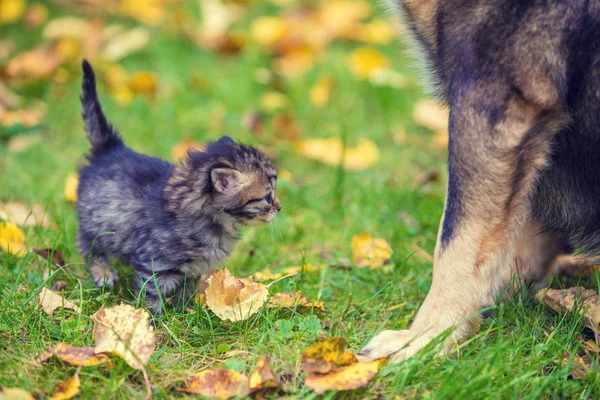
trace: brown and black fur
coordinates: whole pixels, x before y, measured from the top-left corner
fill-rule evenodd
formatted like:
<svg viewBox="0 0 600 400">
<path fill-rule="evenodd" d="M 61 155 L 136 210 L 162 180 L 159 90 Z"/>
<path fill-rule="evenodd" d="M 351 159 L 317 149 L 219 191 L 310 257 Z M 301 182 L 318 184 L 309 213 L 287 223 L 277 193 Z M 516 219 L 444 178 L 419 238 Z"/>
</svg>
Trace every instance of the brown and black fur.
<svg viewBox="0 0 600 400">
<path fill-rule="evenodd" d="M 433 77 L 438 96 L 449 107 L 448 183 L 446 201 L 436 248 L 431 289 L 409 331 L 383 331 L 360 352 L 366 360 L 393 355 L 395 361 L 411 356 L 444 331 L 454 328 L 450 343 L 463 340 L 476 331 L 480 317 L 477 311 L 491 304 L 515 274 L 543 281 L 570 254 L 577 252 L 579 262 L 592 263 L 600 259 L 600 1 L 518 0 L 402 0 L 392 4 L 403 16 L 423 54 Z"/>
</svg>

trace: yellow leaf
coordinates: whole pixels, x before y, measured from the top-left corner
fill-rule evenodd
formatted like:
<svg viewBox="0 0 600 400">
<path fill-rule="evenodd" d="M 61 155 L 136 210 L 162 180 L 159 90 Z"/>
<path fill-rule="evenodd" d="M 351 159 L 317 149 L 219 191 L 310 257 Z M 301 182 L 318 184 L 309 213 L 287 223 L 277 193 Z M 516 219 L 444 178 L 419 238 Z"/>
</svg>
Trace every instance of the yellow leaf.
<svg viewBox="0 0 600 400">
<path fill-rule="evenodd" d="M 119 105 L 124 106 L 130 105 L 134 97 L 134 93 L 128 86 L 124 85 L 122 86 L 118 86 L 111 89 L 110 92 L 112 96 Z"/>
<path fill-rule="evenodd" d="M 0 25 L 6 24 L 10 24 L 18 21 L 22 16 L 25 11 L 26 4 L 26 0 L 0 0 Z"/>
<path fill-rule="evenodd" d="M 268 297 L 268 291 L 266 286 L 261 283 L 254 282 L 250 279 L 240 279 L 232 276 L 228 269 L 224 267 L 220 271 L 212 275 L 208 280 L 208 286 L 206 290 L 206 301 L 208 308 L 212 310 L 220 319 L 226 319 L 234 322 L 246 319 L 258 311 L 266 301 Z"/>
<path fill-rule="evenodd" d="M 278 180 L 283 181 L 289 182 L 292 180 L 293 176 L 291 172 L 287 170 L 280 170 L 278 173 Z"/>
<path fill-rule="evenodd" d="M 32 3 L 27 9 L 24 19 L 27 26 L 31 28 L 37 28 L 48 20 L 49 13 L 48 9 L 43 5 L 39 3 Z"/>
<path fill-rule="evenodd" d="M 341 139 L 337 138 L 332 138 L 328 139 L 307 139 L 296 142 L 296 151 L 308 158 L 314 159 L 329 165 L 338 166 L 340 163 L 343 151 Z M 356 147 L 346 147 L 344 155 L 344 169 L 354 171 L 363 170 L 372 166 L 378 161 L 379 155 L 379 151 L 377 145 L 371 141 L 366 139 L 360 139 Z"/>
<path fill-rule="evenodd" d="M 389 244 L 384 239 L 371 237 L 368 233 L 362 233 L 352 237 L 351 242 L 353 250 L 353 262 L 360 268 L 369 266 L 372 269 L 380 267 L 388 260 L 391 258 L 393 252 Z"/>
<path fill-rule="evenodd" d="M 79 40 L 71 37 L 63 37 L 57 41 L 56 48 L 60 59 L 73 62 L 79 60 L 81 57 L 81 51 L 80 47 Z"/>
<path fill-rule="evenodd" d="M 54 311 L 59 308 L 71 309 L 77 312 L 81 312 L 81 309 L 76 305 L 70 301 L 65 299 L 60 295 L 44 287 L 43 287 L 40 292 L 38 297 L 43 309 L 48 315 L 52 315 Z"/>
<path fill-rule="evenodd" d="M 64 188 L 64 195 L 66 200 L 73 203 L 77 201 L 77 191 L 79 183 L 79 175 L 72 173 L 67 176 Z"/>
<path fill-rule="evenodd" d="M 174 160 L 179 160 L 185 158 L 190 150 L 199 151 L 205 151 L 206 145 L 202 143 L 195 141 L 191 139 L 184 139 L 176 144 L 173 148 L 171 154 Z"/>
<path fill-rule="evenodd" d="M 141 369 L 149 362 L 155 347 L 156 338 L 154 328 L 150 325 L 148 312 L 143 309 L 138 309 L 126 304 L 122 304 L 108 308 L 103 307 L 92 316 L 94 323 L 93 333 L 95 345 L 94 353 L 110 352 L 124 359 L 129 366 L 136 369 Z"/>
<path fill-rule="evenodd" d="M 77 371 L 72 378 L 62 381 L 54 390 L 54 395 L 48 400 L 65 400 L 70 399 L 79 394 L 80 381 L 79 376 Z"/>
<path fill-rule="evenodd" d="M 385 56 L 375 49 L 370 47 L 362 47 L 352 52 L 348 59 L 349 66 L 352 73 L 359 79 L 368 79 L 375 74 L 381 71 L 389 68 L 390 64 L 389 60 Z"/>
<path fill-rule="evenodd" d="M 357 362 L 356 356 L 352 352 L 344 350 L 348 342 L 343 338 L 338 337 L 334 338 L 330 338 L 315 344 L 306 349 L 302 356 L 301 362 L 304 373 L 318 373 L 323 374 L 331 371 L 334 367 L 339 366 L 349 365 Z"/>
<path fill-rule="evenodd" d="M 155 74 L 151 72 L 147 71 L 137 71 L 129 80 L 128 85 L 132 92 L 136 94 L 141 94 L 149 96 L 153 96 L 156 94 L 158 87 L 158 80 Z"/>
<path fill-rule="evenodd" d="M 102 58 L 115 61 L 124 58 L 124 57 L 144 48 L 149 44 L 151 37 L 149 30 L 142 27 L 138 27 L 113 36 L 103 47 L 101 53 Z"/>
<path fill-rule="evenodd" d="M 53 40 L 67 37 L 76 38 L 76 39 L 80 38 L 84 35 L 87 24 L 86 20 L 82 18 L 70 16 L 62 17 L 53 19 L 46 24 L 42 33 L 42 37 L 47 40 Z"/>
<path fill-rule="evenodd" d="M 352 38 L 361 21 L 367 18 L 371 12 L 371 6 L 368 2 L 360 0 L 328 0 L 321 3 L 319 11 L 321 23 L 335 36 L 345 38 Z"/>
<path fill-rule="evenodd" d="M 275 69 L 280 75 L 292 78 L 297 77 L 309 71 L 314 65 L 317 59 L 317 53 L 307 46 L 297 46 L 286 50 L 284 54 L 275 61 Z"/>
<path fill-rule="evenodd" d="M 328 102 L 332 92 L 333 88 L 333 82 L 332 78 L 328 76 L 325 76 L 318 79 L 316 83 L 311 87 L 309 94 L 309 98 L 312 104 L 318 107 L 323 107 Z"/>
<path fill-rule="evenodd" d="M 71 365 L 78 366 L 92 366 L 107 362 L 109 358 L 106 354 L 102 353 L 96 354 L 93 347 L 76 347 L 63 343 L 59 343 L 42 353 L 34 362 L 39 365 L 54 356 Z"/>
<path fill-rule="evenodd" d="M 433 137 L 433 143 L 435 147 L 441 149 L 445 149 L 448 147 L 449 139 L 448 131 L 442 130 L 436 132 Z"/>
<path fill-rule="evenodd" d="M 251 392 L 253 392 L 266 389 L 279 387 L 280 385 L 278 381 L 273 374 L 270 368 L 268 356 L 264 355 L 261 359 L 258 360 L 255 366 L 254 370 L 250 376 L 249 381 L 249 387 Z"/>
<path fill-rule="evenodd" d="M 282 18 L 269 16 L 264 16 L 256 19 L 251 23 L 250 30 L 252 39 L 261 46 L 268 49 L 274 48 L 285 36 L 288 31 L 288 25 Z"/>
<path fill-rule="evenodd" d="M 35 400 L 33 396 L 25 390 L 18 388 L 14 388 L 0 387 L 0 400 Z"/>
<path fill-rule="evenodd" d="M 41 105 L 36 107 L 31 107 L 14 110 L 4 110 L 0 108 L 0 125 L 7 126 L 21 125 L 28 128 L 40 125 L 44 120 L 46 116 L 45 106 Z"/>
<path fill-rule="evenodd" d="M 35 49 L 19 54 L 9 61 L 5 69 L 6 74 L 11 78 L 21 77 L 24 78 L 30 78 L 39 80 L 46 79 L 56 70 L 61 63 L 61 58 L 55 46 L 44 45 Z"/>
<path fill-rule="evenodd" d="M 357 35 L 359 40 L 371 44 L 382 45 L 390 43 L 394 37 L 394 31 L 388 21 L 381 19 L 377 19 L 372 21 L 361 26 L 359 30 Z"/>
<path fill-rule="evenodd" d="M 0 220 L 10 221 L 18 225 L 25 226 L 41 226 L 47 228 L 51 225 L 41 205 L 35 205 L 31 207 L 21 203 L 11 202 L 7 203 L 0 203 Z"/>
<path fill-rule="evenodd" d="M 306 298 L 301 292 L 297 291 L 291 291 L 293 292 L 281 293 L 277 293 L 271 296 L 269 303 L 268 308 L 293 308 L 297 306 L 299 307 L 312 308 L 322 311 L 324 311 L 324 306 L 323 302 L 315 301 L 311 301 Z"/>
<path fill-rule="evenodd" d="M 412 115 L 414 122 L 435 132 L 443 131 L 447 132 L 448 128 L 449 113 L 448 109 L 443 107 L 436 101 L 432 99 L 426 98 L 418 101 L 415 105 Z"/>
<path fill-rule="evenodd" d="M 313 390 L 318 394 L 322 394 L 326 391 L 331 390 L 354 390 L 365 386 L 377 373 L 385 360 L 377 360 L 367 363 L 356 363 L 340 368 L 334 370 L 325 374 L 316 373 L 307 375 L 305 381 L 305 385 Z"/>
<path fill-rule="evenodd" d="M 42 135 L 38 133 L 35 134 L 19 135 L 11 137 L 8 142 L 7 147 L 9 152 L 17 153 L 25 151 L 38 144 L 42 142 Z M 0 119 L 4 119 L 1 116 Z"/>
<path fill-rule="evenodd" d="M 288 97 L 281 93 L 273 91 L 270 91 L 262 95 L 260 102 L 263 109 L 267 111 L 272 112 L 283 109 L 287 107 L 289 103 Z"/>
<path fill-rule="evenodd" d="M 26 251 L 25 249 L 24 242 L 25 238 L 23 233 L 14 223 L 10 222 L 4 222 L 0 221 L 0 248 L 7 252 L 11 254 L 18 255 L 22 255 Z"/>
<path fill-rule="evenodd" d="M 184 387 L 176 390 L 187 393 L 199 394 L 204 396 L 226 400 L 234 397 L 243 398 L 249 393 L 249 383 L 247 377 L 233 370 L 215 369 L 211 369 L 192 374 Z"/>
<path fill-rule="evenodd" d="M 164 20 L 165 14 L 165 5 L 163 0 L 120 0 L 120 12 L 121 14 L 135 19 L 145 24 L 153 26 L 159 25 Z"/>
</svg>

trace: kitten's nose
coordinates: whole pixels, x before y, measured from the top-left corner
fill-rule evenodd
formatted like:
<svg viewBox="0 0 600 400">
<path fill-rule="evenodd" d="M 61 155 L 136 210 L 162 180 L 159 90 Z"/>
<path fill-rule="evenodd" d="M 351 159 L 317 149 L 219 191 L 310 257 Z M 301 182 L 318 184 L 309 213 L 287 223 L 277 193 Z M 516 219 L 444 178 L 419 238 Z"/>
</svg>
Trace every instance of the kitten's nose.
<svg viewBox="0 0 600 400">
<path fill-rule="evenodd" d="M 274 205 L 277 211 L 279 212 L 281 210 L 281 206 L 280 202 L 276 197 L 274 200 Z"/>
</svg>

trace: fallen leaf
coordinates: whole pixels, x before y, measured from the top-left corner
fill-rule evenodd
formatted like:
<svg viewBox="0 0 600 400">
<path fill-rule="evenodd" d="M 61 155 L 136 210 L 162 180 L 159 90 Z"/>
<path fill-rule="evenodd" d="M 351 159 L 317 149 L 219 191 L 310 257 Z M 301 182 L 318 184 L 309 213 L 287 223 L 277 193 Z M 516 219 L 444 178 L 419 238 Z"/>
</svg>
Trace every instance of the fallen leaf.
<svg viewBox="0 0 600 400">
<path fill-rule="evenodd" d="M 388 21 L 381 19 L 377 19 L 368 23 L 361 25 L 357 31 L 356 39 L 366 43 L 380 45 L 384 45 L 390 43 L 394 39 L 395 33 L 391 25 Z"/>
<path fill-rule="evenodd" d="M 130 17 L 143 23 L 148 25 L 155 26 L 161 24 L 165 18 L 166 12 L 165 8 L 167 3 L 163 0 L 121 0 L 119 3 L 119 14 Z"/>
<path fill-rule="evenodd" d="M 293 78 L 300 76 L 309 71 L 315 64 L 318 58 L 318 53 L 309 47 L 307 46 L 296 46 L 289 49 L 281 56 L 275 60 L 275 71 L 284 77 Z"/>
<path fill-rule="evenodd" d="M 148 71 L 138 71 L 132 75 L 132 76 L 129 80 L 128 85 L 132 92 L 136 94 L 140 94 L 152 97 L 155 95 L 158 89 L 158 80 L 157 76 L 153 73 Z"/>
<path fill-rule="evenodd" d="M 44 105 L 38 104 L 39 105 L 20 109 L 10 110 L 5 110 L 0 107 L 0 125 L 7 126 L 7 127 L 20 125 L 26 128 L 31 128 L 40 125 L 44 120 L 46 116 L 46 110 Z"/>
<path fill-rule="evenodd" d="M 319 11 L 321 23 L 335 36 L 343 38 L 351 38 L 355 35 L 355 31 L 359 28 L 361 21 L 369 17 L 371 13 L 371 6 L 368 2 L 360 0 L 329 0 L 322 3 Z"/>
<path fill-rule="evenodd" d="M 66 200 L 73 203 L 77 201 L 77 192 L 79 181 L 79 175 L 72 173 L 67 176 L 66 182 L 65 180 L 64 195 Z"/>
<path fill-rule="evenodd" d="M 262 390 L 276 388 L 280 386 L 279 382 L 272 372 L 269 365 L 269 359 L 267 355 L 265 355 L 258 360 L 252 373 L 249 379 L 249 385 L 250 393 Z"/>
<path fill-rule="evenodd" d="M 291 141 L 297 140 L 300 136 L 301 130 L 298 122 L 296 118 L 291 115 L 286 113 L 282 113 L 275 116 L 273 122 L 274 136 L 277 138 L 286 140 Z"/>
<path fill-rule="evenodd" d="M 107 362 L 109 359 L 108 355 L 103 353 L 96 353 L 93 347 L 77 347 L 69 345 L 65 343 L 60 343 L 53 346 L 49 349 L 41 354 L 34 362 L 38 365 L 48 360 L 52 357 L 56 357 L 63 361 L 71 365 L 78 366 L 92 366 Z"/>
<path fill-rule="evenodd" d="M 174 160 L 180 160 L 185 158 L 190 150 L 201 151 L 205 151 L 206 145 L 202 143 L 195 141 L 191 139 L 184 139 L 176 144 L 173 148 L 171 154 Z"/>
<path fill-rule="evenodd" d="M 64 266 L 65 262 L 64 258 L 62 254 L 59 250 L 55 249 L 48 248 L 44 248 L 42 249 L 33 249 L 33 253 L 34 252 L 38 254 L 43 258 L 47 260 L 51 257 L 49 256 L 52 255 L 52 263 L 60 267 Z"/>
<path fill-rule="evenodd" d="M 21 203 L 13 202 L 9 202 L 7 203 L 0 203 L 0 219 L 12 222 L 18 225 L 25 226 L 39 226 L 47 228 L 51 225 L 41 205 L 35 205 L 31 207 Z"/>
<path fill-rule="evenodd" d="M 572 312 L 576 306 L 578 311 L 584 312 L 584 324 L 594 332 L 598 334 L 600 326 L 600 303 L 598 294 L 595 290 L 587 289 L 580 287 L 558 290 L 546 288 L 538 291 L 535 296 L 537 301 L 549 307 L 560 314 Z"/>
<path fill-rule="evenodd" d="M 201 8 L 202 20 L 200 36 L 203 42 L 211 42 L 225 35 L 229 27 L 240 17 L 241 13 L 240 8 L 233 4 L 228 3 L 222 0 L 203 0 L 199 2 Z"/>
<path fill-rule="evenodd" d="M 284 109 L 289 105 L 289 100 L 287 96 L 278 92 L 272 91 L 264 94 L 261 98 L 260 102 L 261 106 L 265 111 L 272 112 Z"/>
<path fill-rule="evenodd" d="M 15 50 L 16 46 L 14 41 L 10 39 L 3 39 L 5 40 L 0 40 L 0 61 L 2 62 L 9 58 L 13 52 Z"/>
<path fill-rule="evenodd" d="M 84 35 L 87 24 L 87 21 L 83 18 L 71 16 L 65 16 L 53 19 L 47 23 L 42 32 L 42 37 L 47 40 L 56 40 L 67 37 L 78 39 Z"/>
<path fill-rule="evenodd" d="M 64 380 L 58 384 L 54 390 L 54 395 L 48 400 L 65 400 L 70 399 L 79 394 L 80 381 L 78 372 L 76 372 L 72 378 Z"/>
<path fill-rule="evenodd" d="M 22 389 L 18 388 L 14 388 L 0 387 L 0 400 L 35 400 L 33 396 L 28 392 Z"/>
<path fill-rule="evenodd" d="M 278 180 L 283 181 L 289 182 L 292 181 L 293 177 L 292 173 L 290 171 L 286 170 L 280 170 L 278 173 Z"/>
<path fill-rule="evenodd" d="M 249 391 L 249 382 L 247 377 L 233 370 L 217 369 L 209 369 L 191 375 L 185 386 L 176 390 L 187 393 L 199 394 L 205 396 L 224 400 L 236 397 L 242 398 L 248 395 Z"/>
<path fill-rule="evenodd" d="M 44 287 L 43 287 L 40 292 L 38 297 L 43 309 L 48 315 L 52 315 L 55 310 L 59 308 L 70 309 L 78 313 L 82 311 L 79 307 L 70 301 L 65 299 L 60 295 Z"/>
<path fill-rule="evenodd" d="M 412 115 L 413 120 L 418 124 L 436 132 L 447 132 L 448 128 L 449 112 L 446 108 L 442 107 L 437 101 L 429 98 L 425 98 L 418 101 L 415 105 Z"/>
<path fill-rule="evenodd" d="M 22 255 L 25 251 L 25 247 L 24 242 L 25 238 L 23 232 L 13 223 L 8 221 L 4 222 L 0 221 L 0 248 L 9 253 L 15 255 Z"/>
<path fill-rule="evenodd" d="M 7 148 L 9 152 L 16 153 L 22 152 L 42 142 L 42 135 L 38 133 L 28 134 L 19 135 L 11 137 L 7 144 Z M 42 120 L 40 120 L 30 126 L 36 126 Z"/>
<path fill-rule="evenodd" d="M 34 28 L 38 27 L 47 21 L 49 14 L 48 9 L 43 5 L 39 3 L 33 3 L 28 7 L 24 17 L 25 24 L 30 28 Z"/>
<path fill-rule="evenodd" d="M 273 49 L 277 47 L 285 37 L 289 28 L 287 23 L 283 18 L 272 16 L 262 16 L 253 21 L 250 26 L 250 34 L 252 39 L 261 46 L 266 49 Z"/>
<path fill-rule="evenodd" d="M 21 97 L 12 91 L 0 80 L 0 106 L 3 106 L 7 108 L 14 108 L 18 107 L 18 106 L 21 101 Z M 4 42 L 0 42 L 1 45 Z"/>
<path fill-rule="evenodd" d="M 148 312 L 143 309 L 136 309 L 130 305 L 120 303 L 120 305 L 108 308 L 103 307 L 92 316 L 94 323 L 93 333 L 96 353 L 110 352 L 124 359 L 128 365 L 135 369 L 141 369 L 149 362 L 155 347 L 156 338 L 154 328 L 150 325 Z"/>
<path fill-rule="evenodd" d="M 10 60 L 6 66 L 5 70 L 6 74 L 9 78 L 17 78 L 15 77 L 30 78 L 40 80 L 47 79 L 58 67 L 62 62 L 56 46 L 44 45 L 35 49 L 19 54 Z"/>
<path fill-rule="evenodd" d="M 328 76 L 320 77 L 311 88 L 309 93 L 309 97 L 310 101 L 314 106 L 318 107 L 322 107 L 327 104 L 331 95 L 333 88 L 333 82 L 332 78 Z"/>
<path fill-rule="evenodd" d="M 14 23 L 20 20 L 24 13 L 26 8 L 26 0 L 0 0 L 0 25 Z"/>
<path fill-rule="evenodd" d="M 357 171 L 366 169 L 376 164 L 379 158 L 379 149 L 375 143 L 367 139 L 360 139 L 355 147 L 346 147 L 345 152 L 340 138 L 330 138 L 328 139 L 306 139 L 296 142 L 295 147 L 297 152 L 308 158 L 316 160 L 332 166 L 336 166 L 340 164 L 343 153 L 344 159 L 343 165 L 344 169 L 352 171 Z"/>
<path fill-rule="evenodd" d="M 305 379 L 305 385 L 313 390 L 318 394 L 322 394 L 329 390 L 354 390 L 365 386 L 377 374 L 385 360 L 376 360 L 368 363 L 356 363 L 340 368 L 338 368 L 325 374 L 316 373 L 307 375 Z"/>
<path fill-rule="evenodd" d="M 353 249 L 353 261 L 359 268 L 366 267 L 373 269 L 380 267 L 388 260 L 390 259 L 393 253 L 391 247 L 384 239 L 371 237 L 367 232 L 358 235 L 354 235 L 351 240 L 351 244 Z"/>
<path fill-rule="evenodd" d="M 390 65 L 390 61 L 385 56 L 375 49 L 370 47 L 364 47 L 356 50 L 351 53 L 348 60 L 350 71 L 359 79 L 369 79 L 371 76 L 379 71 L 388 69 Z"/>
<path fill-rule="evenodd" d="M 352 352 L 345 350 L 347 342 L 344 338 L 338 337 L 334 338 L 330 338 L 321 342 L 314 344 L 304 351 L 301 361 L 303 371 L 308 374 L 311 373 L 318 373 L 323 374 L 328 372 L 337 366 L 346 366 L 357 362 L 357 358 Z"/>
<path fill-rule="evenodd" d="M 291 291 L 293 292 L 281 293 L 277 293 L 271 296 L 269 301 L 268 308 L 293 308 L 297 306 L 299 307 L 312 308 L 322 311 L 324 311 L 324 306 L 323 302 L 315 301 L 311 301 L 306 298 L 301 292 L 297 291 Z"/>
<path fill-rule="evenodd" d="M 241 279 L 232 276 L 228 269 L 225 267 L 218 272 L 212 275 L 208 280 L 208 286 L 206 290 L 206 301 L 208 308 L 212 311 L 221 319 L 226 319 L 233 322 L 247 319 L 258 311 L 266 301 L 268 297 L 268 290 L 266 286 L 250 279 Z"/>
<path fill-rule="evenodd" d="M 566 353 L 561 362 L 563 366 L 569 366 L 570 368 L 571 374 L 574 379 L 579 379 L 588 375 L 594 371 L 592 364 L 592 360 L 589 355 L 580 356 L 575 354 Z"/>
<path fill-rule="evenodd" d="M 439 149 L 445 149 L 448 147 L 449 139 L 448 131 L 444 130 L 443 130 L 436 132 L 433 137 L 433 141 L 434 147 L 438 148 Z"/>
<path fill-rule="evenodd" d="M 146 47 L 150 42 L 151 37 L 150 32 L 148 29 L 142 27 L 138 27 L 131 30 L 115 35 L 105 44 L 101 50 L 100 56 L 105 59 L 115 61 L 123 58 Z"/>
</svg>

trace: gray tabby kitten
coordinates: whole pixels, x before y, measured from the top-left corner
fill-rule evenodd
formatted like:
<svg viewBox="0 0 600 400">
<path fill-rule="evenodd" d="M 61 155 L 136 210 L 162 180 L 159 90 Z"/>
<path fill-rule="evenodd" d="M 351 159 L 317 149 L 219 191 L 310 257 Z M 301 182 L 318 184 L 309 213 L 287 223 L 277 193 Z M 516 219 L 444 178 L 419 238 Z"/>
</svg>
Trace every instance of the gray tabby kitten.
<svg viewBox="0 0 600 400">
<path fill-rule="evenodd" d="M 86 131 L 91 147 L 88 166 L 81 168 L 77 208 L 79 223 L 77 242 L 79 251 L 89 264 L 92 277 L 97 286 L 114 286 L 119 276 L 108 260 L 113 257 L 135 268 L 137 286 L 143 296 L 147 307 L 154 313 L 160 313 L 164 299 L 174 295 L 178 308 L 184 307 L 202 280 L 212 273 L 232 251 L 239 238 L 239 229 L 244 226 L 263 225 L 273 220 L 281 208 L 275 193 L 277 173 L 269 159 L 257 149 L 237 143 L 227 136 L 209 144 L 204 152 L 191 151 L 179 165 L 173 165 L 161 159 L 138 153 L 125 146 L 119 134 L 108 122 L 102 110 L 97 96 L 94 73 L 89 63 L 83 61 L 83 93 L 81 98 Z"/>
</svg>

